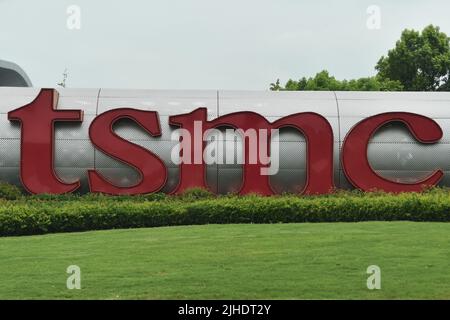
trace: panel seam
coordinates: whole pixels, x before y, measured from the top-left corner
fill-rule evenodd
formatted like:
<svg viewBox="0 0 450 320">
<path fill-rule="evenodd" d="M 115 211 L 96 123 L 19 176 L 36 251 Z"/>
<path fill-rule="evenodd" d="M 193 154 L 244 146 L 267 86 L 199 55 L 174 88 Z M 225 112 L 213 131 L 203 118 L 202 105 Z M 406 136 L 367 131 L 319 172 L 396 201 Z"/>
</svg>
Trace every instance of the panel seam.
<svg viewBox="0 0 450 320">
<path fill-rule="evenodd" d="M 216 194 L 218 194 L 219 190 L 219 165 L 220 164 L 216 163 Z M 219 111 L 219 90 L 217 90 L 216 93 L 216 109 L 217 117 L 219 117 L 220 116 Z M 218 146 L 219 148 L 217 141 L 216 142 L 216 152 L 218 152 Z"/>
<path fill-rule="evenodd" d="M 97 118 L 98 114 L 99 100 L 99 99 L 101 92 L 101 88 L 99 88 L 97 96 L 96 108 L 96 112 L 95 113 Z M 94 146 L 93 145 L 94 153 L 94 169 L 95 171 L 97 167 L 96 166 L 96 150 Z"/>
<path fill-rule="evenodd" d="M 342 166 L 341 161 L 341 132 L 340 115 L 339 102 L 337 96 L 336 91 L 333 91 L 334 96 L 335 98 L 337 114 L 338 124 L 338 146 L 339 144 L 338 153 L 338 183 L 339 189 L 341 186 L 341 170 Z"/>
</svg>

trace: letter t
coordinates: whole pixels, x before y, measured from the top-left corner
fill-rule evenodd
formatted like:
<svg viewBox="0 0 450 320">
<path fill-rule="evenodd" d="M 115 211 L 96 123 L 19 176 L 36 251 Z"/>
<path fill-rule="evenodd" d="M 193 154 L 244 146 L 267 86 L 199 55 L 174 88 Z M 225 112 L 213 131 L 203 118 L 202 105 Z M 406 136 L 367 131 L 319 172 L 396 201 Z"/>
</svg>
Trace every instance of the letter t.
<svg viewBox="0 0 450 320">
<path fill-rule="evenodd" d="M 19 121 L 21 124 L 21 150 L 20 175 L 22 183 L 27 191 L 34 194 L 47 193 L 58 194 L 71 192 L 77 189 L 80 185 L 79 181 L 72 183 L 65 183 L 58 178 L 54 170 L 54 121 L 75 121 L 82 122 L 84 113 L 80 110 L 56 110 L 58 95 L 57 91 L 53 89 L 42 89 L 36 99 L 29 104 L 14 110 L 8 113 L 8 119 L 11 121 Z"/>
</svg>

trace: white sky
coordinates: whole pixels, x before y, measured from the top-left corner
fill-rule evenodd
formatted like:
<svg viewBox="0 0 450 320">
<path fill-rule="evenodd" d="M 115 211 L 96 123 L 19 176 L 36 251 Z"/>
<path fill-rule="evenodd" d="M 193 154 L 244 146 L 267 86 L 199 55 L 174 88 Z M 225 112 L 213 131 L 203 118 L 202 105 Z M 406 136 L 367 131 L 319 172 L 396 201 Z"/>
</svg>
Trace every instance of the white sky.
<svg viewBox="0 0 450 320">
<path fill-rule="evenodd" d="M 376 61 L 393 46 L 404 28 L 421 29 L 432 22 L 450 35 L 450 0 L 373 0 L 312 1 L 292 0 L 101 0 L 80 1 L 52 0 L 0 0 L 0 59 L 16 62 L 26 71 L 35 87 L 54 87 L 61 80 L 64 69 L 68 69 L 69 75 L 67 83 L 69 87 L 147 88 L 156 89 L 265 89 L 278 77 L 284 83 L 287 79 L 313 75 L 323 69 L 327 69 L 339 79 L 373 75 Z M 67 7 L 74 4 L 81 8 L 81 30 L 67 29 Z M 369 30 L 365 24 L 369 16 L 366 11 L 369 5 L 378 5 L 381 10 L 381 29 Z"/>
</svg>

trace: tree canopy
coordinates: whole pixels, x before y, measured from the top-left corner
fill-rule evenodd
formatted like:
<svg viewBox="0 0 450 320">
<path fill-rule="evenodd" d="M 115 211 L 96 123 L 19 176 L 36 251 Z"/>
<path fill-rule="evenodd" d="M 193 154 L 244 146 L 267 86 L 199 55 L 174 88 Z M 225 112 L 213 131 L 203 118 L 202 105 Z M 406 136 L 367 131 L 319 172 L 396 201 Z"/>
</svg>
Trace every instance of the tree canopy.
<svg viewBox="0 0 450 320">
<path fill-rule="evenodd" d="M 402 84 L 398 81 L 394 81 L 387 79 L 383 79 L 377 76 L 350 80 L 338 80 L 334 77 L 329 75 L 329 71 L 323 70 L 315 75 L 314 77 L 306 78 L 304 77 L 297 81 L 289 79 L 283 88 L 278 79 L 276 83 L 272 83 L 270 89 L 274 91 L 301 91 L 305 90 L 316 91 L 396 91 L 404 90 Z"/>
<path fill-rule="evenodd" d="M 413 91 L 450 91 L 450 38 L 437 27 L 429 25 L 420 32 L 406 29 L 402 33 L 394 48 L 388 51 L 387 56 L 382 56 L 374 68 L 378 71 L 375 76 L 349 80 L 338 80 L 329 74 L 328 70 L 323 70 L 312 77 L 303 77 L 297 81 L 289 79 L 283 87 L 278 80 L 270 85 L 270 90 L 279 91 L 300 91 L 304 90 L 327 91 Z"/>
</svg>

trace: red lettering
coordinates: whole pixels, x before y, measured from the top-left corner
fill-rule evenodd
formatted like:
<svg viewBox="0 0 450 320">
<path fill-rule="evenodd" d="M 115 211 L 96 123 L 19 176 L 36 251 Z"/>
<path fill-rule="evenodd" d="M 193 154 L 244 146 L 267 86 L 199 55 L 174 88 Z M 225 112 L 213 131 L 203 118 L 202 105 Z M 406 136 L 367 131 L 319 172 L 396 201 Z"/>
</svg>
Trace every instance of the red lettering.
<svg viewBox="0 0 450 320">
<path fill-rule="evenodd" d="M 96 117 L 90 126 L 89 131 L 90 138 L 93 144 L 104 153 L 116 159 L 129 165 L 138 171 L 141 177 L 140 182 L 133 186 L 125 187 L 115 186 L 100 174 L 94 170 L 88 170 L 90 191 L 95 192 L 100 192 L 114 195 L 129 194 L 145 194 L 159 191 L 166 184 L 167 174 L 167 168 L 161 159 L 152 152 L 138 145 L 132 143 L 118 136 L 113 130 L 113 126 L 116 121 L 126 118 L 133 120 L 138 124 L 152 136 L 157 136 L 161 135 L 159 120 L 157 112 L 149 111 L 144 111 L 127 108 L 122 108 L 108 111 Z"/>
<path fill-rule="evenodd" d="M 367 157 L 367 147 L 371 138 L 380 127 L 389 122 L 397 121 L 405 124 L 413 135 L 419 142 L 427 144 L 434 143 L 440 140 L 443 135 L 442 129 L 435 121 L 427 117 L 417 114 L 402 112 L 390 112 L 370 117 L 361 121 L 351 129 L 344 141 L 342 155 L 342 161 L 345 174 L 349 180 L 354 186 L 363 190 L 368 191 L 376 189 L 388 192 L 398 193 L 403 192 L 416 192 L 420 191 L 425 187 L 435 186 L 443 176 L 442 170 L 437 170 L 425 178 L 414 183 L 405 183 L 395 182 L 380 176 L 371 167 Z"/>
<path fill-rule="evenodd" d="M 57 91 L 52 89 L 42 89 L 36 99 L 29 104 L 8 113 L 8 119 L 11 121 L 19 121 L 21 124 L 21 147 L 20 178 L 25 189 L 31 193 L 37 194 L 46 193 L 59 194 L 71 192 L 77 189 L 80 185 L 79 181 L 72 183 L 65 183 L 58 178 L 54 170 L 54 122 L 59 121 L 73 121 L 82 122 L 84 113 L 80 110 L 56 110 L 58 95 Z"/>
<path fill-rule="evenodd" d="M 200 153 L 203 157 L 203 153 L 204 146 L 203 137 L 202 135 L 200 144 L 194 135 L 194 121 L 202 121 L 203 124 L 207 117 L 207 108 L 199 108 L 190 113 L 181 115 L 169 116 L 169 123 L 172 125 L 179 126 L 191 133 L 191 141 L 181 141 L 181 146 L 182 150 L 190 149 L 190 159 L 194 159 L 196 154 Z M 195 164 L 193 160 L 189 164 L 185 163 L 181 163 L 179 166 L 179 182 L 172 194 L 179 194 L 190 188 L 200 188 L 207 189 L 205 165 L 202 158 L 201 163 Z M 190 144 L 190 148 L 185 148 L 182 144 Z"/>
<path fill-rule="evenodd" d="M 333 177 L 333 135 L 331 126 L 325 118 L 317 114 L 308 112 L 295 114 L 282 118 L 272 123 L 268 122 L 263 116 L 253 112 L 240 112 L 228 114 L 211 121 L 207 121 L 207 111 L 204 107 L 187 114 L 169 117 L 170 124 L 180 126 L 191 133 L 191 141 L 185 141 L 180 143 L 188 143 L 192 146 L 191 151 L 191 160 L 200 147 L 203 151 L 204 144 L 195 143 L 194 126 L 194 120 L 203 122 L 202 135 L 208 129 L 226 126 L 231 127 L 245 131 L 249 129 L 256 129 L 257 140 L 260 139 L 259 129 L 264 129 L 269 131 L 266 143 L 270 145 L 270 130 L 285 127 L 293 127 L 304 134 L 307 142 L 307 182 L 303 193 L 312 194 L 328 193 L 334 188 Z M 269 175 L 261 175 L 261 169 L 266 166 L 260 162 L 259 156 L 256 164 L 249 161 L 250 149 L 249 143 L 245 143 L 244 153 L 243 180 L 239 193 L 243 194 L 256 193 L 263 195 L 270 195 L 274 194 L 269 181 Z M 205 175 L 206 166 L 202 159 L 200 164 L 180 163 L 180 181 L 173 193 L 181 193 L 188 188 L 197 187 L 206 188 Z"/>
<path fill-rule="evenodd" d="M 307 147 L 306 184 L 302 194 L 325 194 L 334 190 L 333 173 L 333 133 L 329 122 L 319 114 L 306 112 L 289 115 L 271 123 L 263 116 L 254 112 L 238 112 L 225 115 L 210 121 L 207 120 L 207 109 L 199 108 L 190 113 L 171 116 L 168 123 L 180 127 L 190 133 L 181 142 L 182 153 L 181 158 L 179 184 L 172 193 L 179 194 L 190 188 L 198 187 L 207 188 L 206 177 L 206 163 L 203 157 L 206 143 L 203 139 L 207 130 L 228 127 L 236 129 L 239 134 L 243 135 L 243 178 L 239 191 L 241 195 L 253 193 L 264 195 L 275 194 L 270 184 L 269 157 L 272 130 L 290 127 L 295 129 L 305 136 Z M 80 186 L 80 182 L 66 183 L 57 176 L 54 170 L 54 122 L 59 121 L 83 121 L 83 114 L 82 110 L 57 110 L 58 92 L 52 89 L 42 89 L 34 101 L 29 104 L 8 113 L 8 120 L 19 121 L 21 125 L 21 148 L 20 177 L 25 188 L 31 193 L 45 193 L 60 194 L 74 191 Z M 144 111 L 128 108 L 122 108 L 108 111 L 96 117 L 89 127 L 89 135 L 93 145 L 106 154 L 134 168 L 140 175 L 140 181 L 132 186 L 123 187 L 115 185 L 95 170 L 88 170 L 89 186 L 91 191 L 116 195 L 125 194 L 142 194 L 156 192 L 162 189 L 167 179 L 167 168 L 161 159 L 152 152 L 120 137 L 113 130 L 113 125 L 121 119 L 127 118 L 135 122 L 154 138 L 161 135 L 158 113 L 153 111 Z M 437 169 L 426 178 L 410 183 L 396 182 L 378 175 L 370 165 L 367 155 L 368 142 L 380 127 L 390 122 L 401 122 L 405 124 L 418 142 L 426 144 L 436 143 L 443 137 L 442 129 L 434 120 L 421 115 L 404 112 L 392 112 L 381 114 L 362 120 L 350 130 L 344 141 L 342 148 L 342 163 L 344 172 L 348 179 L 355 187 L 368 191 L 376 189 L 392 193 L 421 191 L 425 187 L 435 186 L 443 176 L 443 170 Z"/>
<path fill-rule="evenodd" d="M 307 194 L 324 194 L 332 192 L 335 187 L 333 177 L 333 144 L 334 138 L 331 126 L 327 120 L 322 116 L 318 114 L 310 112 L 304 112 L 291 115 L 280 119 L 274 122 L 273 125 L 276 129 L 284 127 L 293 127 L 302 133 L 305 137 L 307 145 L 306 180 L 306 185 L 302 193 Z"/>
</svg>

